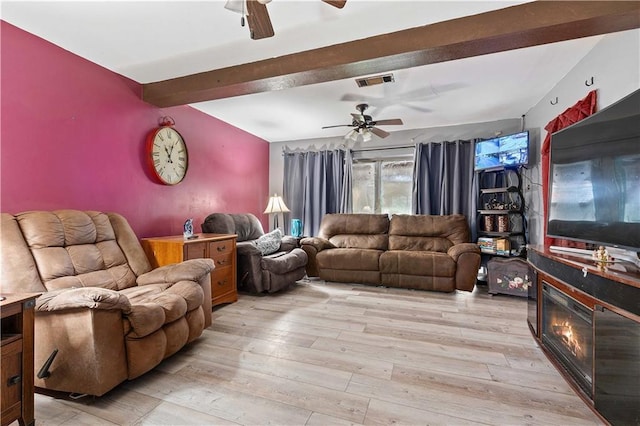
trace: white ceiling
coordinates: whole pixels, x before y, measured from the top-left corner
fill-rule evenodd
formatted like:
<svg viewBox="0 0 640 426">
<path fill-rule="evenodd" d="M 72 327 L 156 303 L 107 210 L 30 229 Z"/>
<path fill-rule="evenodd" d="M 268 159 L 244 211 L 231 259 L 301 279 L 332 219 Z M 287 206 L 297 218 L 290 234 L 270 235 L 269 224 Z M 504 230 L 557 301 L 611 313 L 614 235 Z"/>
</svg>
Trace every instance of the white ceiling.
<svg viewBox="0 0 640 426">
<path fill-rule="evenodd" d="M 275 33 L 274 37 L 261 40 L 250 40 L 248 27 L 240 27 L 240 15 L 226 9 L 222 0 L 197 1 L 2 1 L 0 11 L 2 19 L 76 54 L 140 83 L 147 83 L 284 55 L 515 5 L 525 1 L 376 1 L 348 0 L 344 9 L 336 9 L 318 0 L 273 0 L 268 6 Z M 395 71 L 395 83 L 359 88 L 353 79 L 343 80 L 193 104 L 195 108 L 271 142 L 340 136 L 347 133 L 348 128 L 320 129 L 323 125 L 350 124 L 356 103 L 366 102 L 372 106 L 367 112 L 375 119 L 403 118 L 404 125 L 382 127 L 386 131 L 417 129 L 521 117 L 545 95 L 603 36 L 599 36 Z"/>
</svg>

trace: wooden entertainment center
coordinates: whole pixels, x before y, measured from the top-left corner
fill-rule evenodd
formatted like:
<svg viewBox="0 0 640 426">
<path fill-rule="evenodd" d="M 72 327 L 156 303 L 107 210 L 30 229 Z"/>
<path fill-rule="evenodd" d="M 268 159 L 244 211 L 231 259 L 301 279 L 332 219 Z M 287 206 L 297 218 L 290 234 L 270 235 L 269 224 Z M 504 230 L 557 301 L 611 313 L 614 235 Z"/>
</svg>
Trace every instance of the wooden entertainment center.
<svg viewBox="0 0 640 426">
<path fill-rule="evenodd" d="M 631 262 L 623 261 L 599 265 L 587 256 L 550 250 L 548 247 L 528 247 L 528 260 L 537 276 L 529 294 L 529 309 L 528 320 L 531 331 L 551 361 L 583 400 L 605 421 L 613 425 L 622 424 L 640 424 L 640 268 Z"/>
</svg>

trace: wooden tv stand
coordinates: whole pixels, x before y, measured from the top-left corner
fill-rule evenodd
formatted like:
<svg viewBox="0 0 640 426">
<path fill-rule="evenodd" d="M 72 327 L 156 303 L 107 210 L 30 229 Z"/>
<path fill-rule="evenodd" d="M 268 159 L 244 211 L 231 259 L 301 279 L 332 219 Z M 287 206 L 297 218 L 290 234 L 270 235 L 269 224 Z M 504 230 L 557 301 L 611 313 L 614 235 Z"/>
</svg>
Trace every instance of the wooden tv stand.
<svg viewBox="0 0 640 426">
<path fill-rule="evenodd" d="M 604 420 L 612 424 L 636 424 L 640 418 L 640 268 L 632 263 L 623 261 L 601 266 L 587 256 L 576 253 L 556 252 L 543 247 L 528 247 L 528 260 L 536 272 L 534 291 L 529 294 L 529 309 L 528 322 L 534 336 L 549 359 L 581 398 Z M 592 362 L 590 386 L 581 385 L 575 374 L 550 346 L 544 335 L 546 322 L 553 324 L 550 313 L 553 309 L 545 308 L 545 297 L 549 300 L 548 296 L 543 296 L 543 288 L 564 294 L 590 312 L 592 343 L 590 354 Z"/>
</svg>

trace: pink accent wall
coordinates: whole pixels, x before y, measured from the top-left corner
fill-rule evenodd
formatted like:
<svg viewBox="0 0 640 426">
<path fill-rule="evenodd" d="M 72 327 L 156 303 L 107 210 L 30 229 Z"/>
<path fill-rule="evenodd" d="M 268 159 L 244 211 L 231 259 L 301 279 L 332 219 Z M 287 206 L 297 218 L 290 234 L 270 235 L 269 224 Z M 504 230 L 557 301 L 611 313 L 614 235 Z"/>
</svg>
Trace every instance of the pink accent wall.
<svg viewBox="0 0 640 426">
<path fill-rule="evenodd" d="M 28 210 L 81 209 L 118 212 L 126 217 L 139 237 L 181 234 L 184 220 L 193 217 L 195 231 L 199 232 L 203 219 L 211 212 L 252 212 L 268 227 L 268 216 L 261 214 L 268 201 L 269 147 L 267 142 L 187 106 L 158 108 L 142 101 L 140 84 L 75 55 L 1 20 L 1 26 L 0 205 L 2 212 L 15 213 Z M 187 144 L 189 155 L 189 166 L 186 178 L 177 186 L 164 186 L 154 182 L 147 167 L 145 155 L 145 138 L 163 116 L 171 116 Z"/>
</svg>

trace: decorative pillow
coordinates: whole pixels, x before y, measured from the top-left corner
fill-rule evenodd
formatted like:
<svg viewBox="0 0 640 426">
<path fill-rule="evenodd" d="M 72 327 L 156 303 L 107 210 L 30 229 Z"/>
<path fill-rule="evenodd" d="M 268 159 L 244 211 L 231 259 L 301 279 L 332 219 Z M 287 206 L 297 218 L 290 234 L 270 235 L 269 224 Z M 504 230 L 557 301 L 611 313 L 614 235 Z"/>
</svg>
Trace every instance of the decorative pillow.
<svg viewBox="0 0 640 426">
<path fill-rule="evenodd" d="M 283 232 L 278 228 L 268 233 L 263 235 L 252 243 L 260 250 L 263 255 L 266 255 L 274 253 L 278 251 L 280 247 L 283 235 Z"/>
</svg>

